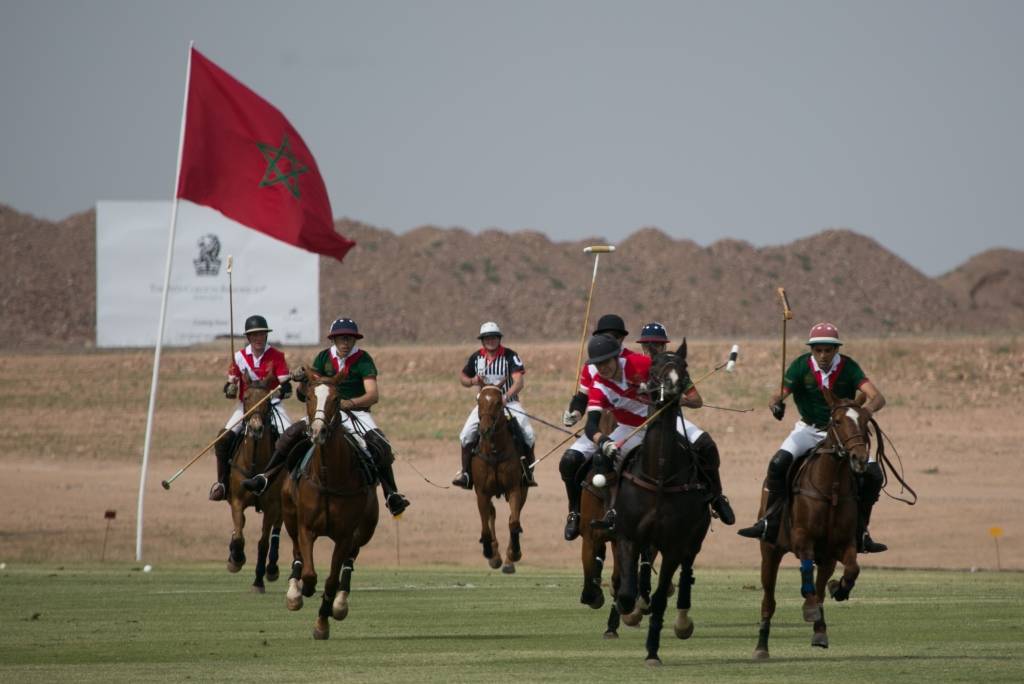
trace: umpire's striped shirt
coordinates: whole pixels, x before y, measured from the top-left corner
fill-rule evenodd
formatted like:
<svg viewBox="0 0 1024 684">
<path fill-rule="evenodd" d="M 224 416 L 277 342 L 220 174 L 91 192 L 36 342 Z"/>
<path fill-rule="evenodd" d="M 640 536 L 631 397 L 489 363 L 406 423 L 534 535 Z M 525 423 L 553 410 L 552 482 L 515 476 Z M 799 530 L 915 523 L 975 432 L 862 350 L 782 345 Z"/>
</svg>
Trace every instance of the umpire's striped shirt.
<svg viewBox="0 0 1024 684">
<path fill-rule="evenodd" d="M 513 350 L 499 346 L 492 356 L 488 355 L 485 349 L 481 348 L 470 355 L 462 372 L 468 377 L 480 376 L 484 379 L 485 383 L 499 387 L 503 393 L 507 392 L 513 381 L 512 374 L 518 372 L 525 372 L 525 368 L 520 358 Z M 518 401 L 518 396 L 511 396 L 508 401 Z"/>
</svg>

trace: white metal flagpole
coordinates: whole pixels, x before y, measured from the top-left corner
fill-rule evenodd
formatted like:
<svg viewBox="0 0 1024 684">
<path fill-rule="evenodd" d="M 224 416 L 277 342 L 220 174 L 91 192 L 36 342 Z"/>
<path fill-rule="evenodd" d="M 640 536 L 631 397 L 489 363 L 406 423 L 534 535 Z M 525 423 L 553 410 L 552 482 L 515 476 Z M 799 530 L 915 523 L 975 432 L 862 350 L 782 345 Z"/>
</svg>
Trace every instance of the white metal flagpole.
<svg viewBox="0 0 1024 684">
<path fill-rule="evenodd" d="M 194 41 L 190 41 L 189 45 L 186 72 L 185 92 L 180 131 L 172 206 L 164 282 L 155 350 L 146 428 L 140 473 L 140 481 L 138 495 L 136 531 L 136 561 L 142 561 L 142 548 L 144 497 L 148 466 L 157 393 L 159 369 L 165 323 L 168 295 L 172 266 L 178 204 L 177 194 L 183 151 L 183 142 L 185 133 L 191 63 Z"/>
</svg>

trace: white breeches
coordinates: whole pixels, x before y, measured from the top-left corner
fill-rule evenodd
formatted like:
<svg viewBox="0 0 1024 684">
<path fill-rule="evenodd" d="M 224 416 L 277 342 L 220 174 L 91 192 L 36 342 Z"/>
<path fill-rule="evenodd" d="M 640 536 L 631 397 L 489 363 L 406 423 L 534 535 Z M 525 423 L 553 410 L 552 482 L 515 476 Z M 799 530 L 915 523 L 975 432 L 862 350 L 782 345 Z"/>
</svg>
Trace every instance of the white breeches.
<svg viewBox="0 0 1024 684">
<path fill-rule="evenodd" d="M 678 434 L 684 435 L 689 443 L 693 444 L 700 436 L 704 434 L 704 431 L 688 420 L 687 420 L 681 416 L 677 418 L 676 426 Z"/>
<path fill-rule="evenodd" d="M 797 457 L 814 448 L 824 441 L 827 435 L 825 431 L 819 429 L 800 420 L 794 424 L 794 429 L 782 444 L 779 449 L 787 451 Z M 875 454 L 869 454 L 869 462 L 875 462 Z"/>
<path fill-rule="evenodd" d="M 279 399 L 272 399 L 271 404 L 272 408 L 271 417 L 279 434 L 283 434 L 286 429 L 292 425 L 292 422 L 284 407 L 281 403 Z M 244 427 L 244 422 L 240 420 L 244 414 L 243 404 L 240 400 L 236 405 L 235 409 L 225 424 L 224 429 L 230 430 L 236 434 L 240 434 Z"/>
<path fill-rule="evenodd" d="M 528 445 L 533 446 L 535 442 L 535 435 L 529 419 L 523 412 L 524 410 L 519 402 L 509 402 L 506 406 L 510 409 L 516 409 L 508 412 L 517 422 L 522 431 Z M 479 422 L 478 407 L 474 407 L 467 419 L 460 434 L 460 441 L 463 446 L 467 446 L 477 439 L 479 432 Z"/>
<path fill-rule="evenodd" d="M 705 432 L 694 424 L 680 417 L 677 421 L 677 432 L 681 435 L 685 434 L 691 444 Z M 589 458 L 596 451 L 597 446 L 584 434 L 572 444 L 569 448 L 578 452 Z M 620 431 L 624 426 L 619 425 L 610 436 L 614 440 L 619 440 L 634 428 L 628 427 L 624 430 Z M 633 438 L 628 443 L 622 450 L 624 454 L 641 440 L 646 431 L 642 430 Z"/>
</svg>

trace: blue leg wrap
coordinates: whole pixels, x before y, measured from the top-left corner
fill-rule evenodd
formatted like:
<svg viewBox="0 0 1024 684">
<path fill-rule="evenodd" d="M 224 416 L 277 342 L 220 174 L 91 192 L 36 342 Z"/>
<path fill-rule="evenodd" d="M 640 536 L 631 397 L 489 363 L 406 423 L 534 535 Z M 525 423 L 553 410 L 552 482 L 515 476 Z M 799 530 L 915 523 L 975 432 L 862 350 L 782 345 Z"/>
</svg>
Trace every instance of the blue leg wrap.
<svg viewBox="0 0 1024 684">
<path fill-rule="evenodd" d="M 801 586 L 801 594 L 805 596 L 815 592 L 813 573 L 814 564 L 813 560 L 800 560 Z"/>
</svg>

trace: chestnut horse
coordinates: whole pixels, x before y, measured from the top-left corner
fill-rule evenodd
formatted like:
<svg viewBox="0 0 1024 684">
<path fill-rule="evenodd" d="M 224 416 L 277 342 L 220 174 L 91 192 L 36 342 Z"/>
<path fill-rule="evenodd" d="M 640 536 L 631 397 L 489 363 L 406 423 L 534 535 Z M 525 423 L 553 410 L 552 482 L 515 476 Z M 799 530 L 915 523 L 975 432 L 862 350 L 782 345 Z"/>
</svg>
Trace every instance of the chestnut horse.
<svg viewBox="0 0 1024 684">
<path fill-rule="evenodd" d="M 278 580 L 278 550 L 281 522 L 280 482 L 272 482 L 263 495 L 257 496 L 246 490 L 240 483 L 244 479 L 264 470 L 269 462 L 275 440 L 271 428 L 272 410 L 271 401 L 266 401 L 262 409 L 252 414 L 246 421 L 241 441 L 234 451 L 228 493 L 233 522 L 227 565 L 229 572 L 238 573 L 246 561 L 244 546 L 245 509 L 252 506 L 262 511 L 262 529 L 258 545 L 253 592 L 265 593 L 264 577 L 270 582 Z M 268 395 L 267 382 L 264 380 L 248 385 L 243 402 L 243 409 L 246 413 Z"/>
<path fill-rule="evenodd" d="M 313 445 L 308 467 L 298 478 L 286 477 L 282 490 L 282 504 L 286 526 L 293 543 L 293 561 L 287 596 L 288 610 L 299 610 L 304 598 L 315 594 L 317 579 L 313 556 L 314 543 L 319 536 L 326 536 L 334 541 L 330 572 L 325 582 L 323 597 L 313 632 L 314 639 L 329 639 L 329 616 L 339 621 L 345 619 L 349 611 L 348 599 L 354 562 L 360 549 L 372 539 L 379 517 L 379 510 L 375 480 L 359 453 L 359 448 L 341 426 L 338 384 L 345 376 L 324 377 L 309 371 L 306 408 L 310 435 Z"/>
<path fill-rule="evenodd" d="M 648 389 L 655 402 L 652 411 L 661 410 L 648 426 L 642 442 L 622 468 L 616 497 L 615 568 L 613 583 L 618 610 L 622 616 L 635 615 L 638 595 L 639 560 L 642 551 L 648 549 L 661 554 L 661 568 L 656 589 L 651 597 L 646 663 L 659 666 L 660 633 L 675 571 L 681 568 L 674 633 L 679 639 L 687 639 L 693 634 L 694 624 L 689 615 L 694 562 L 709 528 L 711 518 L 706 496 L 708 489 L 701 476 L 696 453 L 682 443 L 676 427 L 679 416 L 678 401 L 685 388 L 687 375 L 685 339 L 676 351 L 659 354 L 653 358 Z"/>
<path fill-rule="evenodd" d="M 514 442 L 509 419 L 504 408 L 501 389 L 489 385 L 482 388 L 477 398 L 480 436 L 478 449 L 471 463 L 472 478 L 482 527 L 480 541 L 484 555 L 492 569 L 502 568 L 503 573 L 510 574 L 515 572 L 515 563 L 521 559 L 520 535 L 524 532 L 519 519 L 527 497 L 528 488 L 524 481 L 524 473 L 518 451 Z M 496 511 L 491 498 L 505 496 L 510 508 L 509 524 L 510 538 L 503 566 L 495 527 Z"/>
<path fill-rule="evenodd" d="M 776 543 L 761 542 L 761 578 L 763 593 L 758 643 L 753 654 L 755 659 L 767 659 L 771 620 L 776 609 L 775 588 L 780 561 L 791 550 L 800 561 L 804 621 L 813 622 L 812 646 L 828 648 L 828 640 L 823 608 L 826 587 L 835 601 L 847 600 L 859 573 L 856 538 L 858 515 L 855 475 L 863 472 L 868 462 L 870 448 L 868 424 L 877 425 L 857 402 L 837 398 L 826 388 L 823 393 L 831 410 L 826 439 L 805 459 L 799 460 L 793 469 L 791 495 L 784 505 L 782 525 Z M 838 561 L 843 564 L 844 572 L 840 581 L 829 581 Z M 763 516 L 767 497 L 763 492 L 759 516 Z M 815 563 L 818 567 L 817 580 L 814 576 Z"/>
</svg>

